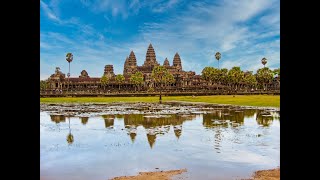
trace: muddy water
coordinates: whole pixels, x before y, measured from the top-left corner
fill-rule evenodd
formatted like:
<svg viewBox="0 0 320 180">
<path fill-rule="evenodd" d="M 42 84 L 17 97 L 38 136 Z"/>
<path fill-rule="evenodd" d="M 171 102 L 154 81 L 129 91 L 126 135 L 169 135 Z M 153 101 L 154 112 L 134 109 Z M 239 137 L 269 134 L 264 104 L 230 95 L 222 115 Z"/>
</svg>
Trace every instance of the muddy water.
<svg viewBox="0 0 320 180">
<path fill-rule="evenodd" d="M 234 179 L 249 178 L 253 172 L 257 170 L 274 168 L 280 165 L 280 111 L 257 109 L 245 109 L 225 107 L 217 107 L 200 109 L 188 107 L 190 111 L 184 111 L 179 113 L 169 112 L 165 109 L 167 113 L 152 112 L 143 110 L 130 111 L 130 107 L 121 113 L 113 111 L 104 111 L 100 114 L 87 112 L 75 114 L 49 110 L 45 108 L 40 109 L 40 179 L 53 180 L 73 179 L 78 180 L 101 180 L 124 175 L 134 175 L 142 171 L 157 171 L 187 168 L 187 172 L 180 176 L 189 179 Z M 170 107 L 178 112 L 179 108 Z"/>
</svg>

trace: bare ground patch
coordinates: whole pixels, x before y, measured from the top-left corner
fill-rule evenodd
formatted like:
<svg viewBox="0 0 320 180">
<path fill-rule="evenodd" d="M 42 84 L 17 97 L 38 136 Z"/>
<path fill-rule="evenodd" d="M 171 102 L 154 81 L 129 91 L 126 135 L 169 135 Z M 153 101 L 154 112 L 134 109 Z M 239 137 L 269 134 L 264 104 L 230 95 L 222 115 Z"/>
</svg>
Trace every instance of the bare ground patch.
<svg viewBox="0 0 320 180">
<path fill-rule="evenodd" d="M 275 168 L 277 169 L 263 170 L 257 171 L 254 173 L 253 180 L 279 180 L 280 178 L 280 168 Z"/>
<path fill-rule="evenodd" d="M 182 173 L 188 171 L 185 169 L 181 169 L 179 170 L 175 170 L 163 171 L 145 172 L 139 172 L 139 174 L 135 176 L 127 176 L 115 177 L 110 180 L 170 180 L 172 176 L 178 175 Z"/>
</svg>

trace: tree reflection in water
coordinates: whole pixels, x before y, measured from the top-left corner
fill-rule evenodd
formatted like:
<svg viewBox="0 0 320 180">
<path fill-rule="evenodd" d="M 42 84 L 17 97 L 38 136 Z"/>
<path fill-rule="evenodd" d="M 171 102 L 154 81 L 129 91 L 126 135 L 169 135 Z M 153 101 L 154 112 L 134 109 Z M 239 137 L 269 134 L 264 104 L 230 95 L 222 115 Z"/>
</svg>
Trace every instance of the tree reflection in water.
<svg viewBox="0 0 320 180">
<path fill-rule="evenodd" d="M 256 112 L 256 110 L 248 109 L 229 108 L 225 109 L 219 109 L 215 110 L 208 114 L 203 114 L 203 123 L 202 121 L 203 126 L 207 129 L 213 129 L 214 131 L 214 148 L 218 154 L 219 153 L 221 152 L 221 145 L 223 138 L 224 134 L 223 136 L 224 129 L 228 128 L 232 128 L 232 129 L 236 134 L 238 130 L 238 128 L 236 127 L 242 126 L 244 122 L 244 118 L 249 116 L 249 117 L 253 116 Z"/>
<path fill-rule="evenodd" d="M 179 138 L 181 135 L 182 129 L 182 125 L 177 125 L 172 128 L 174 128 L 174 132 L 175 136 L 179 139 Z"/>
<path fill-rule="evenodd" d="M 218 127 L 215 132 L 214 139 L 215 137 L 214 142 L 215 142 L 214 146 L 214 150 L 215 149 L 217 153 L 220 153 L 221 149 L 219 148 L 221 148 L 221 144 L 220 144 L 222 140 L 222 138 L 221 129 Z"/>
<path fill-rule="evenodd" d="M 256 119 L 257 123 L 262 126 L 267 127 L 269 127 L 272 123 L 275 118 L 276 116 L 277 118 L 277 113 L 273 113 L 266 111 L 262 110 L 258 110 L 257 112 Z"/>
<path fill-rule="evenodd" d="M 244 117 L 251 118 L 249 117 L 254 117 L 255 113 L 256 115 L 257 110 L 255 109 L 245 109 L 243 110 L 244 114 Z"/>
<path fill-rule="evenodd" d="M 71 132 L 70 121 L 70 117 L 68 117 L 69 125 L 69 134 L 67 136 L 67 141 L 70 146 L 74 141 L 74 138 Z"/>
<path fill-rule="evenodd" d="M 280 115 L 279 111 L 270 111 L 254 109 L 244 109 L 230 108 L 228 109 L 216 110 L 211 113 L 207 114 L 203 114 L 203 126 L 207 129 L 213 129 L 215 134 L 214 135 L 214 147 L 219 154 L 221 150 L 221 144 L 223 137 L 224 128 L 230 128 L 237 135 L 241 129 L 237 128 L 243 125 L 245 117 L 256 117 L 257 124 L 262 126 L 267 127 L 271 125 L 274 119 L 280 120 Z M 239 142 L 239 137 L 235 136 L 232 142 Z"/>
<path fill-rule="evenodd" d="M 231 109 L 225 109 L 223 110 L 212 111 L 211 113 L 207 114 L 203 114 L 203 126 L 207 128 L 211 128 L 219 126 L 220 127 L 238 126 L 244 124 L 245 110 Z"/>
</svg>

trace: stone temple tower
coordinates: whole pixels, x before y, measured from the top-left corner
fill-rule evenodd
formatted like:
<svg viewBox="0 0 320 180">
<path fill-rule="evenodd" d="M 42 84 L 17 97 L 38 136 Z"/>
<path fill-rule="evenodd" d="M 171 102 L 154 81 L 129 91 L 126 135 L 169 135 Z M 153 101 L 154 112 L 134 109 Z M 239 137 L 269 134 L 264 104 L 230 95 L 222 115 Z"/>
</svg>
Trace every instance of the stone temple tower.
<svg viewBox="0 0 320 180">
<path fill-rule="evenodd" d="M 147 51 L 146 56 L 146 58 L 144 62 L 143 66 L 159 66 L 159 63 L 157 62 L 155 52 L 153 47 L 151 43 L 150 44 Z"/>
<path fill-rule="evenodd" d="M 128 70 L 127 68 L 129 65 L 127 64 L 129 64 L 128 60 L 129 62 L 128 58 L 127 56 L 124 64 L 123 73 L 123 75 L 126 75 Z"/>
<path fill-rule="evenodd" d="M 177 70 L 182 71 L 182 68 L 181 61 L 180 57 L 178 53 L 176 53 L 173 60 L 173 65 Z"/>
<path fill-rule="evenodd" d="M 104 75 L 108 77 L 109 78 L 114 77 L 115 76 L 114 72 L 113 65 L 106 65 L 104 71 Z"/>
<path fill-rule="evenodd" d="M 131 51 L 128 59 L 128 65 L 131 67 L 135 68 L 137 65 L 137 61 L 135 55 L 133 51 Z"/>
<path fill-rule="evenodd" d="M 124 66 L 124 70 L 123 75 L 126 76 L 130 76 L 130 75 L 135 73 L 137 69 L 137 61 L 135 55 L 133 51 L 132 50 L 130 54 L 128 58 L 127 56 Z"/>
<path fill-rule="evenodd" d="M 166 58 L 163 64 L 164 67 L 170 67 L 169 60 Z"/>
</svg>

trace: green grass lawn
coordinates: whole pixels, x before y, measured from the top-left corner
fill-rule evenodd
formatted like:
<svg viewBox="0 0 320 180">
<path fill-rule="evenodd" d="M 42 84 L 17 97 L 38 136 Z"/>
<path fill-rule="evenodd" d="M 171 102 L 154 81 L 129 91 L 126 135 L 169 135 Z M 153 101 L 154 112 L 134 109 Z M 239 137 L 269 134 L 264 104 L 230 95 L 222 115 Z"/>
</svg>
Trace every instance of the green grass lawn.
<svg viewBox="0 0 320 180">
<path fill-rule="evenodd" d="M 250 106 L 271 107 L 280 107 L 280 95 L 235 95 L 235 98 L 231 95 L 217 95 L 215 96 L 198 96 L 194 97 L 190 96 L 170 96 L 162 97 L 163 102 L 170 101 L 200 102 L 211 103 L 221 104 L 244 105 Z M 160 97 L 57 97 L 55 98 L 40 98 L 40 103 L 101 103 L 122 102 L 158 102 Z"/>
</svg>

